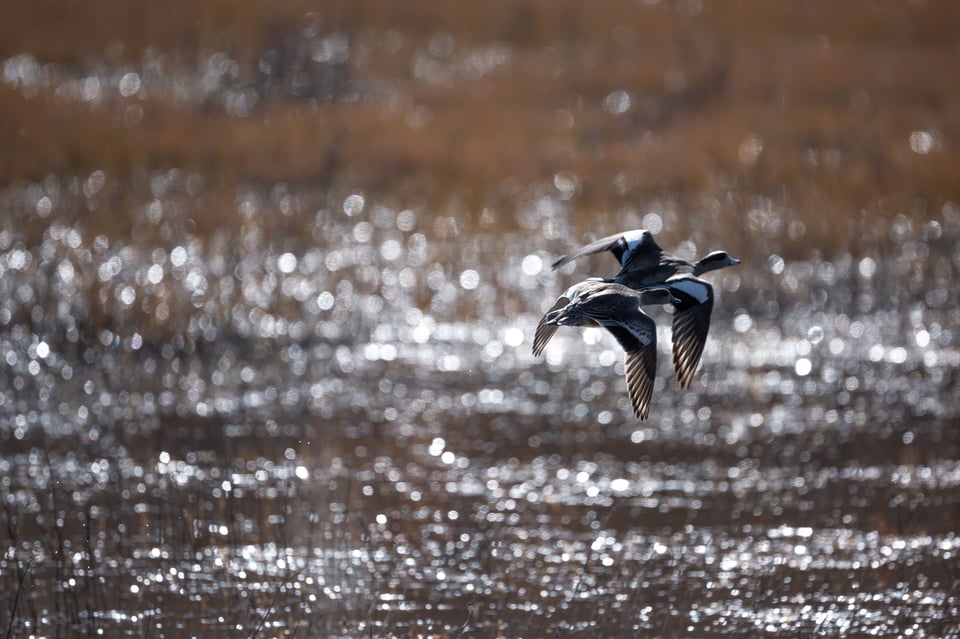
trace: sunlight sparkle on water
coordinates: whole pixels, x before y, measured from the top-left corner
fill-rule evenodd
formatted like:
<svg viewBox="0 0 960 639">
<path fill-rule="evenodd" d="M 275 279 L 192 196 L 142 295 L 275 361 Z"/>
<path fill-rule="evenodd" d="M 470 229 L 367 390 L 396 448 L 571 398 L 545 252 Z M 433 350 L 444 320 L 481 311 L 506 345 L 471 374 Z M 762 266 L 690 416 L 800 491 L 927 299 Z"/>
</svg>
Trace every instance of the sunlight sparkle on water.
<svg viewBox="0 0 960 639">
<path fill-rule="evenodd" d="M 958 410 L 952 370 L 960 364 L 954 316 L 957 223 L 948 211 L 925 223 L 899 217 L 888 233 L 902 253 L 888 260 L 852 255 L 789 260 L 767 253 L 738 272 L 708 275 L 718 295 L 701 369 L 690 389 L 679 389 L 671 361 L 668 311 L 650 311 L 662 325 L 652 419 L 636 422 L 623 389 L 623 351 L 603 328 L 563 328 L 539 360 L 529 353 L 537 319 L 574 277 L 616 268 L 607 255 L 556 273 L 548 267 L 562 249 L 578 242 L 570 207 L 582 183 L 572 172 L 554 172 L 521 215 L 522 233 L 501 232 L 494 210 L 483 224 L 344 190 L 324 200 L 282 184 L 236 194 L 243 231 L 200 234 L 176 212 L 200 188 L 172 169 L 146 176 L 147 192 L 131 206 L 136 230 L 129 236 L 94 234 L 57 216 L 111 192 L 117 177 L 96 168 L 74 182 L 79 205 L 46 181 L 10 189 L 16 210 L 49 227 L 33 246 L 19 225 L 0 230 L 0 410 L 7 426 L 0 466 L 17 517 L 38 529 L 75 511 L 99 532 L 94 554 L 117 549 L 118 564 L 87 557 L 83 537 L 64 519 L 73 565 L 90 564 L 122 594 L 119 605 L 168 622 L 154 603 L 176 591 L 216 601 L 254 601 L 253 593 L 281 593 L 278 606 L 326 618 L 407 613 L 433 623 L 465 597 L 492 603 L 505 588 L 540 597 L 523 618 L 537 628 L 583 607 L 621 606 L 644 632 L 666 627 L 656 610 L 686 610 L 682 622 L 694 634 L 723 626 L 748 635 L 764 625 L 799 634 L 887 633 L 903 629 L 877 609 L 899 605 L 910 624 L 948 618 L 957 604 L 934 572 L 957 555 L 957 541 L 942 521 L 960 481 L 951 426 Z M 797 243 L 815 230 L 787 223 L 786 214 L 759 199 L 745 232 Z M 37 584 L 55 585 L 57 565 L 12 547 L 0 560 L 0 576 L 29 564 Z M 678 212 L 659 202 L 656 211 L 628 210 L 631 226 L 674 230 Z M 286 224 L 308 210 L 302 238 L 277 240 L 264 220 L 273 208 Z M 903 586 L 860 599 L 869 571 L 882 569 Z M 711 242 L 704 236 L 670 238 L 670 248 L 692 256 Z M 23 60 L 7 64 L 10 84 L 45 73 Z M 791 579 L 789 603 L 762 584 L 773 573 Z M 493 624 L 503 610 L 480 604 L 471 623 Z M 138 73 L 140 88 L 127 99 L 150 92 L 151 75 Z M 437 52 L 454 55 L 458 45 L 439 38 Z M 142 243 L 144 229 L 156 229 L 163 242 Z M 232 69 L 234 62 L 224 54 L 211 68 Z M 368 613 L 370 592 L 385 606 Z M 211 616 L 236 624 L 228 609 Z M 80 591 L 84 580 L 76 577 L 64 587 Z M 119 90 L 117 74 L 100 91 Z"/>
<path fill-rule="evenodd" d="M 468 269 L 461 273 L 459 280 L 462 288 L 466 290 L 471 290 L 476 289 L 479 284 L 479 275 L 476 270 Z"/>
<path fill-rule="evenodd" d="M 522 329 L 515 327 L 510 327 L 505 330 L 503 334 L 503 341 L 506 345 L 514 348 L 520 346 L 524 341 L 525 337 Z"/>
<path fill-rule="evenodd" d="M 343 212 L 349 217 L 353 217 L 358 215 L 363 211 L 365 204 L 365 200 L 362 194 L 352 194 L 345 199 L 343 203 Z"/>
<path fill-rule="evenodd" d="M 537 255 L 531 254 L 524 257 L 521 264 L 522 269 L 525 274 L 531 276 L 536 276 L 542 271 L 543 265 L 543 260 Z"/>
</svg>

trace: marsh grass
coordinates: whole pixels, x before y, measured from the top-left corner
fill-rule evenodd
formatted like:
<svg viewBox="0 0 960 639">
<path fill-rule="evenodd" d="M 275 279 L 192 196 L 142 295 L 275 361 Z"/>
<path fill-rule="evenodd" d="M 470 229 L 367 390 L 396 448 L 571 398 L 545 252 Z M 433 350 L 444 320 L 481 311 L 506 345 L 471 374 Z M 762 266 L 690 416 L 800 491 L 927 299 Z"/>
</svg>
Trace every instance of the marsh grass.
<svg viewBox="0 0 960 639">
<path fill-rule="evenodd" d="M 89 636 L 116 631 L 119 617 L 126 637 L 139 628 L 143 636 L 178 636 L 182 632 L 205 632 L 212 636 L 271 637 L 282 627 L 288 636 L 347 635 L 370 624 L 372 586 L 378 568 L 348 558 L 368 536 L 359 517 L 346 513 L 340 520 L 323 510 L 352 500 L 350 479 L 302 492 L 303 484 L 277 479 L 251 486 L 249 468 L 242 460 L 270 460 L 283 458 L 274 445 L 289 446 L 294 442 L 220 439 L 213 423 L 189 425 L 190 435 L 179 434 L 173 447 L 169 435 L 153 433 L 127 441 L 135 449 L 149 445 L 153 451 L 166 448 L 187 458 L 187 451 L 206 475 L 179 483 L 144 465 L 146 483 L 139 483 L 119 468 L 130 462 L 94 445 L 63 442 L 48 443 L 40 471 L 47 477 L 48 493 L 24 513 L 17 510 L 23 493 L 4 494 L 0 522 L 4 529 L 0 605 L 0 622 L 7 638 L 47 633 L 60 637 Z M 102 489 L 91 491 L 89 475 L 79 479 L 59 475 L 64 465 L 85 468 L 110 459 L 110 476 Z M 227 449 L 222 460 L 202 448 L 214 442 Z M 327 582 L 342 596 L 328 599 L 319 585 Z M 201 562 L 207 564 L 203 574 L 196 573 Z M 244 555 L 253 547 L 263 554 Z M 162 587 L 181 580 L 183 585 Z"/>
<path fill-rule="evenodd" d="M 225 0 L 75 3 L 41 0 L 10 4 L 0 22 L 0 61 L 28 54 L 40 67 L 37 83 L 0 82 L 0 233 L 12 228 L 18 247 L 39 255 L 57 227 L 83 233 L 75 268 L 76 294 L 64 301 L 40 286 L 55 281 L 59 260 L 35 260 L 38 298 L 13 307 L 8 323 L 30 340 L 39 335 L 87 364 L 83 372 L 132 405 L 164 388 L 236 336 L 226 330 L 244 274 L 219 272 L 199 310 L 174 269 L 160 285 L 138 287 L 136 305 L 124 305 L 96 269 L 107 251 L 202 244 L 208 256 L 271 258 L 278 252 L 335 246 L 340 238 L 322 234 L 349 194 L 363 192 L 370 204 L 415 211 L 432 247 L 427 266 L 442 265 L 450 283 L 458 270 L 490 260 L 504 234 L 544 233 L 537 250 L 558 252 L 587 235 L 638 226 L 648 211 L 662 215 L 665 247 L 691 239 L 699 249 L 726 248 L 745 261 L 742 278 L 762 278 L 772 253 L 805 267 L 872 256 L 880 263 L 877 290 L 892 280 L 881 269 L 913 268 L 912 290 L 868 293 L 917 299 L 935 285 L 949 301 L 954 248 L 914 239 L 929 221 L 956 219 L 960 190 L 960 87 L 950 76 L 957 65 L 960 6 L 954 2 L 660 2 L 508 0 L 474 3 L 384 0 L 240 3 Z M 333 430 L 363 424 L 360 436 L 333 438 L 309 463 L 324 469 L 333 454 L 349 459 L 362 441 L 416 468 L 421 461 L 382 434 L 383 416 L 357 406 L 326 420 L 306 410 L 287 418 L 296 434 L 279 437 L 264 426 L 277 415 L 233 415 L 236 424 L 172 413 L 161 419 L 113 419 L 99 444 L 74 434 L 52 441 L 36 427 L 22 440 L 4 439 L 4 455 L 46 450 L 47 494 L 3 493 L 0 623 L 9 638 L 35 633 L 49 616 L 58 636 L 90 636 L 108 627 L 97 613 L 107 608 L 136 614 L 141 636 L 172 636 L 186 628 L 209 636 L 332 635 L 373 637 L 424 631 L 439 636 L 597 636 L 628 636 L 641 618 L 664 637 L 687 631 L 675 608 L 722 597 L 756 612 L 814 588 L 844 597 L 851 579 L 909 592 L 929 578 L 957 587 L 956 566 L 894 563 L 877 571 L 806 571 L 783 564 L 745 577 L 738 595 L 687 591 L 700 568 L 683 559 L 690 530 L 737 531 L 799 521 L 833 529 L 848 524 L 884 534 L 949 534 L 952 524 L 937 506 L 905 501 L 903 488 L 831 484 L 776 503 L 726 493 L 701 510 L 658 512 L 637 505 L 603 514 L 583 504 L 545 507 L 567 527 L 548 543 L 614 530 L 677 531 L 669 555 L 603 566 L 590 548 L 563 568 L 543 561 L 524 572 L 509 554 L 512 528 L 482 518 L 493 505 L 456 500 L 443 505 L 470 514 L 477 565 L 496 578 L 479 601 L 451 593 L 449 608 L 424 610 L 428 595 L 394 582 L 374 553 L 395 559 L 412 547 L 455 547 L 460 531 L 415 520 L 404 496 L 376 494 L 361 515 L 350 510 L 364 484 L 388 485 L 376 472 L 346 468 L 325 486 L 264 483 L 242 494 L 221 489 L 248 471 L 243 460 L 278 460 Z M 864 466 L 924 463 L 946 453 L 901 442 L 916 422 L 903 407 L 875 431 L 768 438 L 740 451 L 666 440 L 644 442 L 644 455 L 682 467 L 704 462 L 734 466 L 745 456 L 771 467 L 808 471 L 790 456 L 809 449 Z M 502 450 L 474 449 L 479 458 L 636 455 L 597 424 L 569 420 L 554 432 L 540 415 L 456 416 L 434 408 L 417 426 L 442 432 L 453 446 L 499 440 Z M 119 446 L 152 473 L 159 450 L 183 460 L 196 451 L 208 476 L 184 487 L 165 479 L 131 495 L 132 479 L 113 465 L 103 491 L 75 497 L 68 478 L 54 476 L 66 461 L 84 466 L 112 457 Z M 124 99 L 113 85 L 119 72 L 198 73 L 219 52 L 238 64 L 231 89 L 254 89 L 262 98 L 243 116 L 231 111 L 219 97 L 151 87 Z M 345 34 L 349 51 L 322 95 L 300 96 L 276 83 L 303 62 L 308 40 Z M 542 199 L 559 200 L 567 228 L 546 232 L 524 217 Z M 234 570 L 244 546 L 259 548 L 286 569 L 243 576 Z M 768 406 L 771 398 L 738 389 L 713 403 L 717 415 Z M 217 567 L 173 593 L 134 578 L 185 573 L 197 565 Z M 250 312 L 294 319 L 304 310 L 291 297 L 277 294 Z M 424 380 L 404 370 L 386 370 L 382 377 L 475 390 L 488 379 Z M 501 285 L 494 322 L 524 312 L 522 293 Z M 319 562 L 335 596 L 297 569 L 291 547 Z M 97 100 L 81 101 L 68 87 L 86 77 L 110 78 Z M 607 586 L 625 597 L 620 608 L 602 610 L 582 595 Z M 159 362 L 151 383 L 135 390 L 122 378 L 150 358 Z M 449 315 L 486 322 L 482 298 L 463 298 Z M 89 404 L 77 379 L 55 385 L 65 406 Z M 263 338 L 253 365 L 279 360 L 280 341 Z M 44 217 L 24 194 L 37 188 L 53 197 L 54 209 Z M 367 521 L 374 512 L 400 513 L 387 536 Z M 417 282 L 411 304 L 429 310 L 435 292 Z M 259 67 L 271 50 L 288 65 L 274 76 Z M 954 509 L 949 486 L 925 489 L 929 497 Z M 882 262 L 907 247 L 932 259 Z M 112 339 L 135 331 L 145 340 L 139 351 Z M 377 599 L 390 591 L 417 605 L 408 610 Z M 756 289 L 757 304 L 779 297 L 776 283 Z M 343 316 L 358 341 L 366 319 Z M 929 149 L 910 148 L 914 133 L 929 135 Z M 576 585 L 572 590 L 544 589 L 542 579 Z M 356 293 L 382 293 L 358 275 Z M 613 107 L 619 90 L 631 99 L 621 114 Z M 152 222 L 144 212 L 158 201 L 164 213 Z M 543 607 L 519 609 L 516 592 Z M 537 450 L 526 445 L 529 433 L 543 431 Z M 804 279 L 793 297 L 813 296 Z M 425 488 L 441 490 L 442 480 L 425 477 Z M 421 589 L 427 577 L 404 575 Z"/>
<path fill-rule="evenodd" d="M 345 33 L 351 46 L 342 81 L 329 99 L 275 95 L 241 118 L 221 106 L 146 92 L 129 98 L 107 95 L 92 105 L 58 96 L 56 83 L 36 90 L 0 87 L 0 141 L 7 150 L 0 165 L 6 184 L 42 180 L 52 174 L 68 183 L 101 169 L 115 185 L 113 198 L 94 210 L 67 207 L 63 215 L 82 215 L 91 234 L 130 235 L 130 207 L 143 195 L 145 173 L 175 168 L 203 176 L 203 187 L 183 211 L 201 238 L 220 228 L 238 230 L 244 221 L 233 204 L 238 189 L 307 184 L 331 194 L 353 189 L 438 211 L 450 206 L 471 227 L 492 210 L 498 224 L 510 227 L 515 210 L 532 196 L 516 185 L 550 185 L 558 174 L 576 177 L 571 219 L 578 231 L 618 229 L 617 212 L 664 202 L 681 213 L 665 234 L 676 241 L 696 233 L 703 208 L 719 208 L 720 223 L 710 230 L 718 245 L 737 246 L 755 197 L 767 198 L 797 224 L 790 236 L 785 225 L 767 238 L 789 255 L 878 250 L 863 237 L 899 213 L 925 218 L 960 195 L 955 169 L 960 163 L 960 89 L 946 77 L 958 58 L 952 27 L 960 23 L 960 9 L 950 2 L 907 3 L 886 1 L 866 7 L 820 1 L 773 9 L 760 0 L 710 4 L 691 14 L 681 2 L 644 7 L 614 2 L 554 4 L 500 0 L 484 10 L 419 1 L 401 4 L 370 0 L 319 5 L 288 0 L 270 8 L 219 2 L 173 2 L 161 10 L 112 2 L 82 8 L 53 1 L 10 7 L 0 31 L 0 57 L 28 52 L 52 74 L 85 75 L 102 60 L 132 70 L 156 58 L 161 69 L 198 65 L 220 50 L 238 61 L 241 86 L 263 82 L 257 63 L 266 50 L 291 51 L 309 34 Z M 456 72 L 492 46 L 502 47 L 507 59 L 475 77 Z M 606 96 L 623 89 L 632 102 L 621 116 L 604 109 Z M 909 147 L 913 131 L 928 131 L 934 140 L 929 153 L 919 155 Z M 420 113 L 423 121 L 411 126 L 411 113 Z M 129 121 L 130 107 L 143 114 Z"/>
</svg>

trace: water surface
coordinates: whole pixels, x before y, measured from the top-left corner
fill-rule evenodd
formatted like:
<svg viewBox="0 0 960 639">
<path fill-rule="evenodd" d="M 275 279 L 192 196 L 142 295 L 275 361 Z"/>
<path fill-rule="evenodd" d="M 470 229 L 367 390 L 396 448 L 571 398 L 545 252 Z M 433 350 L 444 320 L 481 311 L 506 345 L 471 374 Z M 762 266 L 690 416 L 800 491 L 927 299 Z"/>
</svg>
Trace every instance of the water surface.
<svg viewBox="0 0 960 639">
<path fill-rule="evenodd" d="M 901 208 L 877 194 L 868 212 L 834 200 L 836 245 L 815 213 L 719 166 L 699 192 L 694 162 L 681 185 L 658 162 L 663 193 L 640 199 L 629 170 L 612 178 L 609 192 L 596 177 L 617 154 L 568 141 L 583 165 L 503 178 L 488 174 L 466 188 L 441 170 L 410 173 L 342 148 L 320 179 L 302 179 L 307 155 L 287 165 L 222 155 L 179 168 L 154 159 L 129 171 L 108 165 L 12 175 L 0 187 L 0 625 L 12 636 L 249 637 L 956 636 L 960 614 L 960 472 L 959 209 L 945 192 Z M 330 111 L 381 105 L 385 131 L 443 131 L 448 112 L 416 105 L 469 80 L 480 93 L 501 74 L 595 57 L 591 46 L 466 40 L 457 31 L 345 33 L 305 18 L 289 49 L 258 49 L 255 68 L 223 51 L 210 51 L 196 64 L 152 52 L 139 63 L 62 64 L 25 51 L 2 61 L 4 89 L 38 109 L 48 95 L 76 119 L 107 110 L 138 136 L 149 130 L 155 102 L 175 106 L 185 128 L 196 115 L 213 127 L 257 127 L 290 134 L 268 116 L 297 103 L 320 130 Z M 690 390 L 680 390 L 669 361 L 669 310 L 651 311 L 660 326 L 660 360 L 651 418 L 637 422 L 626 397 L 621 349 L 600 329 L 561 329 L 539 359 L 530 354 L 536 321 L 568 285 L 588 275 L 613 275 L 615 260 L 603 254 L 553 272 L 549 263 L 588 237 L 643 226 L 686 259 L 728 247 L 744 264 L 709 276 L 718 297 L 703 364 Z M 613 69 L 599 95 L 541 107 L 561 133 L 598 121 L 646 140 L 634 153 L 655 155 L 671 125 L 660 108 L 675 108 L 686 132 L 701 120 L 682 105 L 713 104 L 712 94 L 683 84 L 709 56 L 695 47 L 690 69 L 660 76 L 663 103 L 624 89 Z M 935 125 L 917 122 L 896 135 L 888 152 L 916 173 L 952 143 Z M 762 169 L 777 135 L 756 133 L 717 142 L 742 165 Z M 808 165 L 784 191 L 803 191 L 820 165 L 841 160 L 811 143 Z M 687 5 L 673 18 L 696 34 L 723 32 Z M 358 179 L 355 161 L 394 179 L 385 185 Z M 598 212 L 593 203 L 618 194 L 621 205 Z M 923 191 L 905 177 L 890 192 Z M 620 28 L 617 47 L 642 47 Z M 372 135 L 381 150 L 397 142 Z M 401 111 L 405 129 L 388 120 Z"/>
</svg>

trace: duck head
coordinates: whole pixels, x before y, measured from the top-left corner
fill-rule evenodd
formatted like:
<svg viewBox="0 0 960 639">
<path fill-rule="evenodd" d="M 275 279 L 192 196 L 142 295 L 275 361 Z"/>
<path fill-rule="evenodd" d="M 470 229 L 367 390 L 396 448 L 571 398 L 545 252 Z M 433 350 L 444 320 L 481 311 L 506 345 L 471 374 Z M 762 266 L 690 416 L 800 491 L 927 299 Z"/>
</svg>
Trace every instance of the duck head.
<svg viewBox="0 0 960 639">
<path fill-rule="evenodd" d="M 713 251 L 705 256 L 695 264 L 694 271 L 696 275 L 723 268 L 740 264 L 741 260 L 732 257 L 725 251 Z"/>
</svg>

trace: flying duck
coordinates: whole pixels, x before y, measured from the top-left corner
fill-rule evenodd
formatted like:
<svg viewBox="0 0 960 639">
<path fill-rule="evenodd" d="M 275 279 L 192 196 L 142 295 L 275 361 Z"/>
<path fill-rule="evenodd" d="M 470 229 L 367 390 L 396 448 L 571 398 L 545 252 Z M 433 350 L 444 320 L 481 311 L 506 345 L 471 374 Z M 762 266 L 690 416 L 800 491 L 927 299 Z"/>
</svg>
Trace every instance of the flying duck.
<svg viewBox="0 0 960 639">
<path fill-rule="evenodd" d="M 552 265 L 554 269 L 583 256 L 609 251 L 617 258 L 621 265 L 620 271 L 610 280 L 637 290 L 666 285 L 677 300 L 672 325 L 674 367 L 682 388 L 689 388 L 700 361 L 709 329 L 714 297 L 712 286 L 698 276 L 711 271 L 740 264 L 740 260 L 732 257 L 725 251 L 713 251 L 694 263 L 682 259 L 664 252 L 647 229 L 636 229 L 596 240 L 555 261 Z"/>
<path fill-rule="evenodd" d="M 642 305 L 680 303 L 665 286 L 637 291 L 615 282 L 593 278 L 571 286 L 546 313 L 537 326 L 533 346 L 533 354 L 538 357 L 559 326 L 579 326 L 600 325 L 613 335 L 625 351 L 625 367 L 627 390 L 635 415 L 642 420 L 648 418 L 656 370 L 657 353 L 656 340 L 656 327 L 654 321 L 641 310 Z"/>
</svg>

